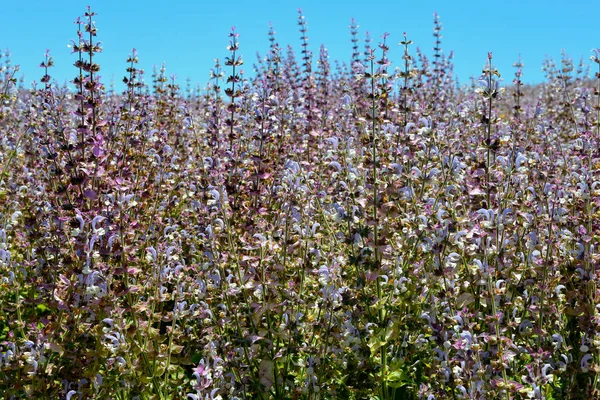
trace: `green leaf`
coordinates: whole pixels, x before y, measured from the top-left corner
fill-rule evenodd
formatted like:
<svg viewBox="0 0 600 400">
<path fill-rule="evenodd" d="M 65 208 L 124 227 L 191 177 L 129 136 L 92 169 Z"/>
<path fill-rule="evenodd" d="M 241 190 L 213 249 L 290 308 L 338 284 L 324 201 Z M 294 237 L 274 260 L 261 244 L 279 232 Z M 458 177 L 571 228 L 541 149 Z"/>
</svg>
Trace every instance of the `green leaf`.
<svg viewBox="0 0 600 400">
<path fill-rule="evenodd" d="M 263 359 L 260 364 L 259 369 L 259 376 L 260 382 L 264 387 L 267 391 L 273 386 L 274 380 L 274 362 L 270 360 Z"/>
<path fill-rule="evenodd" d="M 198 364 L 202 358 L 203 357 L 203 353 L 195 353 L 191 355 L 191 360 L 193 364 Z"/>
<path fill-rule="evenodd" d="M 373 335 L 370 339 L 368 345 L 368 346 L 371 350 L 371 355 L 372 355 L 376 354 L 379 349 L 387 344 L 387 341 L 382 341 L 379 335 Z"/>
<path fill-rule="evenodd" d="M 386 379 L 389 387 L 395 388 L 399 388 L 408 385 L 411 381 L 410 376 L 409 378 L 404 370 L 396 370 L 387 375 Z"/>
<path fill-rule="evenodd" d="M 456 305 L 459 309 L 460 308 L 466 307 L 471 304 L 475 301 L 475 297 L 470 293 L 466 292 L 463 292 L 456 300 Z"/>
<path fill-rule="evenodd" d="M 57 353 L 62 356 L 64 353 L 64 349 L 60 344 L 56 343 L 47 343 L 43 346 L 45 346 L 45 348 Z"/>
</svg>

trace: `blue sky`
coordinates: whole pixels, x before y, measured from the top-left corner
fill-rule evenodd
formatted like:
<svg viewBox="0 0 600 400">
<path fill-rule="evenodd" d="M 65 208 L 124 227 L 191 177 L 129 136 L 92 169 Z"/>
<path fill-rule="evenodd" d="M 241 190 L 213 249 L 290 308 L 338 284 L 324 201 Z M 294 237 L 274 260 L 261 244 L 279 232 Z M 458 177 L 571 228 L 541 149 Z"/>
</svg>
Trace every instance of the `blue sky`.
<svg viewBox="0 0 600 400">
<path fill-rule="evenodd" d="M 283 48 L 290 43 L 297 51 L 300 43 L 297 22 L 297 8 L 302 8 L 308 24 L 308 34 L 311 49 L 316 56 L 322 43 L 329 49 L 330 60 L 348 60 L 351 53 L 349 26 L 351 17 L 358 21 L 361 39 L 368 30 L 376 43 L 384 32 L 389 32 L 390 58 L 396 67 L 401 63 L 402 49 L 397 45 L 405 30 L 414 43 L 411 52 L 418 46 L 426 55 L 431 55 L 433 44 L 433 12 L 439 13 L 444 28 L 442 42 L 444 53 L 454 52 L 455 72 L 462 83 L 467 83 L 470 77 L 479 75 L 489 50 L 493 52 L 494 62 L 508 84 L 513 80 L 515 70 L 512 66 L 520 54 L 525 65 L 523 80 L 531 84 L 543 81 L 542 62 L 548 56 L 560 62 L 562 48 L 577 63 L 583 56 L 588 62 L 591 49 L 600 47 L 600 27 L 596 21 L 600 12 L 600 1 L 567 2 L 554 0 L 488 1 L 399 1 L 355 0 L 337 1 L 282 0 L 178 1 L 128 1 L 24 0 L 3 2 L 0 19 L 0 48 L 11 50 L 13 64 L 20 64 L 26 82 L 39 79 L 44 74 L 39 65 L 46 49 L 50 49 L 56 64 L 50 74 L 60 82 L 71 80 L 77 72 L 72 65 L 75 59 L 67 45 L 76 35 L 75 18 L 84 13 L 88 4 L 97 14 L 98 39 L 103 43 L 104 51 L 97 59 L 101 67 L 102 80 L 107 87 L 113 78 L 118 90 L 122 89 L 121 81 L 126 72 L 126 59 L 134 46 L 138 50 L 141 68 L 145 70 L 149 84 L 153 65 L 166 63 L 168 75 L 175 74 L 183 88 L 188 77 L 195 83 L 205 84 L 215 58 L 224 59 L 227 55 L 228 35 L 233 25 L 239 34 L 240 51 L 245 61 L 244 69 L 250 74 L 257 52 L 264 56 L 269 46 L 267 33 L 270 21 L 277 32 L 277 40 Z"/>
</svg>

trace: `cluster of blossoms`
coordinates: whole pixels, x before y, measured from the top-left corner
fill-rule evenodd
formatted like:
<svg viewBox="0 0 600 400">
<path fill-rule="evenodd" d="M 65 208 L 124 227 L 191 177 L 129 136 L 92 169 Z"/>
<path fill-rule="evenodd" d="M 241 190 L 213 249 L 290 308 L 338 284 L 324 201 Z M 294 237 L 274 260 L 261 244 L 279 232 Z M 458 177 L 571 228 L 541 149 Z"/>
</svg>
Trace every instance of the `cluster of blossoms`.
<svg viewBox="0 0 600 400">
<path fill-rule="evenodd" d="M 244 75 L 239 34 L 232 28 L 226 62 L 216 61 L 208 86 L 183 92 L 164 67 L 154 72 L 151 86 L 145 83 L 135 48 L 126 61 L 125 90 L 119 95 L 105 90 L 94 56 L 103 50 L 96 40 L 95 14 L 89 9 L 77 22 L 79 39 L 72 43 L 76 69 L 74 94 L 51 79 L 52 56 L 45 54 L 41 84 L 25 90 L 14 77 L 18 69 L 0 57 L 0 390 L 7 398 L 180 399 L 381 399 L 594 398 L 600 396 L 600 49 L 590 58 L 599 70 L 591 79 L 564 54 L 559 69 L 550 59 L 544 66 L 548 81 L 533 88 L 523 84 L 524 65 L 516 62 L 515 87 L 504 91 L 489 53 L 478 84 L 457 89 L 452 73 L 451 56 L 442 52 L 440 19 L 434 15 L 434 58 L 431 64 L 404 34 L 398 48 L 390 46 L 392 35 L 385 34 L 376 47 L 367 33 L 361 56 L 358 24 L 349 26 L 353 47 L 349 64 L 330 64 L 325 46 L 314 61 L 308 39 L 308 23 L 300 10 L 298 20 L 302 43 L 302 57 L 281 49 L 271 26 L 269 53 L 254 64 L 252 77 Z M 398 68 L 391 62 L 395 53 L 402 57 Z"/>
</svg>

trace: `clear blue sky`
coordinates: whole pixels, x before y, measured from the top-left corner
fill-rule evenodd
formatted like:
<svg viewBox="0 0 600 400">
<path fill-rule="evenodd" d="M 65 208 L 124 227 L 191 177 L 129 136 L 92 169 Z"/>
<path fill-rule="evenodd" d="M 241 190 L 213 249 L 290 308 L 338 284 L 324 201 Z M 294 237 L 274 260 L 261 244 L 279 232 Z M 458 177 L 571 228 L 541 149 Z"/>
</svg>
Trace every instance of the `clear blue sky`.
<svg viewBox="0 0 600 400">
<path fill-rule="evenodd" d="M 577 63 L 582 56 L 588 61 L 591 49 L 600 47 L 600 1 L 590 1 L 525 0 L 517 1 L 407 1 L 347 0 L 343 1 L 283 0 L 276 1 L 256 0 L 129 1 L 23 0 L 19 1 L 3 1 L 0 13 L 0 49 L 10 48 L 13 64 L 20 64 L 26 81 L 39 80 L 43 73 L 39 65 L 46 49 L 50 49 L 56 64 L 50 74 L 60 82 L 71 80 L 77 71 L 72 65 L 75 59 L 67 45 L 76 35 L 75 18 L 84 13 L 88 3 L 97 14 L 98 40 L 103 42 L 104 51 L 97 59 L 101 66 L 102 81 L 108 86 L 112 78 L 122 90 L 121 80 L 126 73 L 126 59 L 134 46 L 139 51 L 140 67 L 146 70 L 146 81 L 150 84 L 152 67 L 166 62 L 168 75 L 175 74 L 182 88 L 188 76 L 195 83 L 205 84 L 215 58 L 224 59 L 227 55 L 228 35 L 232 26 L 236 26 L 246 70 L 250 72 L 258 54 L 265 55 L 269 45 L 267 34 L 270 21 L 274 26 L 279 44 L 284 47 L 291 43 L 297 51 L 300 42 L 297 21 L 297 8 L 302 8 L 308 24 L 308 33 L 311 49 L 316 56 L 322 43 L 328 48 L 331 60 L 349 60 L 351 52 L 349 24 L 352 17 L 360 26 L 361 39 L 368 30 L 376 43 L 384 32 L 389 32 L 390 57 L 395 66 L 401 63 L 402 49 L 396 46 L 405 30 L 416 45 L 427 55 L 432 55 L 433 40 L 433 12 L 439 13 L 444 28 L 442 46 L 446 54 L 454 50 L 455 72 L 463 83 L 468 83 L 470 76 L 479 76 L 488 51 L 493 51 L 494 62 L 508 84 L 513 80 L 515 70 L 512 66 L 520 53 L 525 66 L 523 80 L 530 83 L 543 81 L 542 62 L 545 57 L 552 57 L 558 64 L 563 48 Z"/>
</svg>

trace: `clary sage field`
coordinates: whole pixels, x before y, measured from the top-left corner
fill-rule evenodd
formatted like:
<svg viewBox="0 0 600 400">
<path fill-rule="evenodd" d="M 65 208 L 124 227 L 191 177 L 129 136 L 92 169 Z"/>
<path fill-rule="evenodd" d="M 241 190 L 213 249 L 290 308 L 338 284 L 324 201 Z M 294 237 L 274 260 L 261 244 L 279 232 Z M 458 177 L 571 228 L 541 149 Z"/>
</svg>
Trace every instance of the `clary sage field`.
<svg viewBox="0 0 600 400">
<path fill-rule="evenodd" d="M 575 65 L 568 55 L 544 62 L 545 82 L 535 86 L 522 84 L 523 65 L 517 60 L 514 71 L 496 71 L 492 53 L 483 54 L 471 85 L 459 86 L 453 76 L 452 58 L 442 51 L 440 19 L 434 16 L 434 57 L 425 57 L 405 34 L 399 46 L 386 35 L 374 42 L 350 25 L 353 51 L 345 62 L 330 64 L 325 46 L 313 54 L 301 10 L 298 17 L 301 55 L 279 45 L 271 28 L 264 56 L 253 64 L 251 77 L 241 73 L 243 47 L 235 30 L 229 34 L 229 56 L 216 64 L 206 87 L 183 88 L 162 68 L 145 77 L 134 50 L 122 65 L 126 90 L 119 94 L 101 83 L 96 56 L 102 49 L 96 36 L 95 14 L 89 9 L 80 17 L 72 46 L 74 69 L 70 90 L 52 80 L 52 55 L 42 58 L 39 82 L 28 88 L 17 82 L 18 67 L 6 56 L 0 59 L 0 390 L 6 399 L 589 399 L 600 397 L 600 151 L 600 50 L 592 51 L 590 61 Z"/>
</svg>

